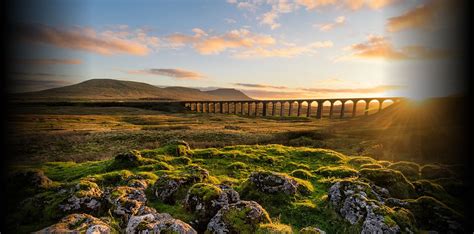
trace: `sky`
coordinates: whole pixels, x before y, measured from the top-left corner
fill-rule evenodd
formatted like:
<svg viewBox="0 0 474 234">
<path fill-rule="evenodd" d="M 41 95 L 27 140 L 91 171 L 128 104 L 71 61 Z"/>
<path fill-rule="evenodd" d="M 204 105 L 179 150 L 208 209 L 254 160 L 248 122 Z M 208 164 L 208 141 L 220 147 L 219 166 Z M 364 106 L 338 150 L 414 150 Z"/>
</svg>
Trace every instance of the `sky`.
<svg viewBox="0 0 474 234">
<path fill-rule="evenodd" d="M 387 96 L 405 96 L 416 98 L 451 95 L 462 91 L 461 76 L 451 69 L 460 61 L 449 36 L 456 24 L 456 11 L 460 8 L 456 1 L 440 0 L 267 0 L 172 0 L 154 1 L 136 0 L 132 1 L 42 0 L 31 3 L 18 3 L 17 7 L 22 12 L 11 16 L 15 22 L 12 68 L 16 92 L 33 91 L 73 84 L 95 78 L 106 78 L 144 82 L 154 85 L 195 87 L 205 90 L 216 88 L 234 88 L 242 91 L 252 97 L 265 99 L 296 98 Z"/>
</svg>

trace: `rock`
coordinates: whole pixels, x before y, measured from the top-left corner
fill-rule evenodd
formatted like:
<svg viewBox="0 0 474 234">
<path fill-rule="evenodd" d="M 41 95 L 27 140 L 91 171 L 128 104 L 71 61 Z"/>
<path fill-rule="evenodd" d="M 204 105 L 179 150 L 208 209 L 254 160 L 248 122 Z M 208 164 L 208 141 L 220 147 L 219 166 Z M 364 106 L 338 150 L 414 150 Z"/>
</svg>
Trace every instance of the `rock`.
<svg viewBox="0 0 474 234">
<path fill-rule="evenodd" d="M 166 213 L 158 213 L 152 208 L 143 207 L 137 216 L 131 216 L 129 220 L 126 228 L 124 233 L 169 233 L 192 234 L 197 234 L 197 232 L 188 224 L 180 220 L 174 218 L 170 215 Z"/>
<path fill-rule="evenodd" d="M 185 189 L 195 183 L 204 182 L 209 176 L 209 172 L 201 167 L 195 165 L 191 165 L 186 168 L 185 172 L 178 175 L 166 175 L 159 178 L 155 183 L 153 187 L 154 193 L 157 198 L 162 201 L 169 204 L 174 204 L 178 198 L 175 197 L 175 194 L 181 189 Z"/>
<path fill-rule="evenodd" d="M 389 217 L 393 216 L 392 211 L 383 205 L 384 196 L 376 192 L 370 185 L 363 183 L 351 181 L 340 181 L 342 182 L 337 182 L 330 187 L 328 197 L 331 204 L 340 215 L 351 224 L 355 225 L 356 224 L 362 222 L 362 233 L 395 233 L 400 232 L 400 225 Z M 409 226 L 403 223 L 404 228 L 406 225 L 410 230 Z M 379 188 L 378 190 L 384 191 Z"/>
<path fill-rule="evenodd" d="M 52 185 L 52 180 L 47 177 L 42 170 L 31 170 L 30 171 L 26 171 L 18 172 L 13 175 L 14 176 L 16 181 L 23 186 L 26 186 L 36 188 L 46 188 Z"/>
<path fill-rule="evenodd" d="M 407 200 L 408 203 L 406 207 L 413 213 L 416 219 L 416 222 L 420 229 L 427 230 L 436 231 L 440 233 L 464 233 L 465 231 L 462 226 L 463 220 L 463 216 L 436 199 L 428 196 L 423 196 L 413 200 Z"/>
<path fill-rule="evenodd" d="M 316 227 L 304 227 L 306 228 L 302 228 L 299 233 L 302 234 L 326 234 L 326 232 Z"/>
<path fill-rule="evenodd" d="M 107 224 L 101 220 L 90 215 L 86 214 L 72 214 L 67 216 L 62 219 L 58 223 L 48 227 L 34 233 L 42 234 L 51 233 L 83 233 L 90 234 L 94 233 L 95 234 L 101 233 L 107 234 L 113 232 L 117 232 Z"/>
<path fill-rule="evenodd" d="M 291 226 L 283 224 L 275 223 L 269 223 L 267 224 L 260 224 L 257 230 L 256 229 L 256 234 L 290 234 L 294 233 L 292 230 Z"/>
<path fill-rule="evenodd" d="M 406 177 L 412 180 L 414 180 L 418 178 L 420 173 L 420 168 L 418 164 L 411 162 L 404 161 L 400 161 L 398 162 L 392 163 L 392 164 L 388 166 L 388 168 L 399 171 Z"/>
<path fill-rule="evenodd" d="M 128 221 L 129 217 L 138 213 L 141 208 L 146 204 L 147 199 L 144 191 L 136 188 L 124 186 L 119 186 L 106 191 L 105 198 L 112 207 L 111 208 L 113 214 L 117 215 L 122 218 L 125 222 Z"/>
<path fill-rule="evenodd" d="M 191 154 L 191 149 L 188 143 L 182 140 L 170 140 L 164 147 L 165 151 L 169 154 L 175 156 L 186 156 Z"/>
<path fill-rule="evenodd" d="M 395 170 L 389 169 L 362 169 L 358 172 L 360 173 L 360 177 L 368 180 L 378 186 L 388 189 L 392 197 L 403 199 L 415 197 L 416 195 L 415 188 L 412 183 L 409 182 L 401 172 Z"/>
<path fill-rule="evenodd" d="M 147 189 L 148 185 L 147 181 L 144 179 L 132 179 L 127 182 L 127 186 L 142 190 L 143 190 Z"/>
<path fill-rule="evenodd" d="M 428 164 L 421 167 L 420 172 L 422 178 L 427 179 L 433 179 L 446 178 L 453 177 L 454 175 L 454 173 L 449 169 L 445 167 L 438 165 L 430 164 Z"/>
<path fill-rule="evenodd" d="M 306 193 L 308 189 L 304 185 L 300 183 L 294 178 L 287 175 L 274 172 L 266 171 L 259 171 L 257 172 L 252 172 L 248 180 L 249 183 L 261 192 L 271 194 L 279 193 L 283 193 L 287 195 L 294 195 L 298 192 Z"/>
<path fill-rule="evenodd" d="M 257 203 L 253 201 L 239 201 L 239 202 L 227 205 L 220 209 L 214 217 L 210 221 L 207 226 L 207 232 L 212 233 L 254 233 L 258 228 L 260 224 L 271 223 L 272 222 L 264 208 Z"/>
<path fill-rule="evenodd" d="M 103 193 L 97 184 L 86 180 L 82 180 L 72 188 L 68 190 L 63 190 L 59 192 L 69 193 L 68 198 L 59 205 L 59 209 L 64 212 L 78 212 L 78 211 L 90 213 L 97 213 L 102 205 L 102 197 Z"/>
<path fill-rule="evenodd" d="M 218 186 L 210 184 L 202 183 L 195 184 L 188 190 L 184 204 L 185 208 L 194 214 L 197 218 L 195 225 L 200 229 L 205 229 L 208 222 L 221 208 L 230 203 L 233 203 L 239 200 L 239 196 L 237 192 L 231 188 L 224 185 Z"/>
</svg>

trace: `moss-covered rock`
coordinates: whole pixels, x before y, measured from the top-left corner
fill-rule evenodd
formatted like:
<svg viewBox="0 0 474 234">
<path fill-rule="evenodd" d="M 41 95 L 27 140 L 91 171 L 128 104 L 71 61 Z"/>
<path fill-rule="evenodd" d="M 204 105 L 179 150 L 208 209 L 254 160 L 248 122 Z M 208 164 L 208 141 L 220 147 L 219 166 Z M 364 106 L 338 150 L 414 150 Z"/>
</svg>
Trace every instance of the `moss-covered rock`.
<svg viewBox="0 0 474 234">
<path fill-rule="evenodd" d="M 53 225 L 36 232 L 36 233 L 40 234 L 45 233 L 98 233 L 102 234 L 118 232 L 115 230 L 106 223 L 99 219 L 87 214 L 72 214 L 67 216 L 62 219 L 57 223 Z"/>
<path fill-rule="evenodd" d="M 151 159 L 142 157 L 140 152 L 135 150 L 131 150 L 131 151 L 126 152 L 116 155 L 113 161 L 109 167 L 109 170 L 112 170 L 125 169 L 138 167 L 144 165 L 157 163 L 158 161 Z"/>
<path fill-rule="evenodd" d="M 298 232 L 301 234 L 325 234 L 326 232 L 316 227 L 310 227 L 312 226 L 303 228 Z"/>
<path fill-rule="evenodd" d="M 411 180 L 416 180 L 419 176 L 420 172 L 420 168 L 418 164 L 411 162 L 403 161 L 399 161 L 401 162 L 395 162 L 388 166 L 388 168 L 399 171 L 407 178 Z"/>
<path fill-rule="evenodd" d="M 119 217 L 126 223 L 131 216 L 137 214 L 141 207 L 145 206 L 147 200 L 144 190 L 125 186 L 117 186 L 119 187 L 112 188 L 106 191 L 104 196 L 110 206 L 110 210 L 111 210 L 113 214 Z"/>
<path fill-rule="evenodd" d="M 298 170 L 293 170 L 290 174 L 291 176 L 302 179 L 309 179 L 314 177 L 312 173 L 310 171 L 302 169 L 296 169 Z"/>
<path fill-rule="evenodd" d="M 196 183 L 205 182 L 209 177 L 209 172 L 199 166 L 195 165 L 189 165 L 181 172 L 177 174 L 173 174 L 165 175 L 159 178 L 155 183 L 153 187 L 154 193 L 157 198 L 162 201 L 169 204 L 174 204 L 177 200 L 184 199 L 187 189 L 192 185 Z"/>
<path fill-rule="evenodd" d="M 188 143 L 184 141 L 180 140 L 172 140 L 162 147 L 165 152 L 170 155 L 175 156 L 187 156 L 192 154 L 191 149 Z"/>
<path fill-rule="evenodd" d="M 207 233 L 255 233 L 259 228 L 261 224 L 273 223 L 272 222 L 266 210 L 257 203 L 253 201 L 239 201 L 239 202 L 228 205 L 219 210 L 217 214 L 211 219 L 207 226 Z"/>
<path fill-rule="evenodd" d="M 445 167 L 438 165 L 430 164 L 428 164 L 421 167 L 420 172 L 422 178 L 427 179 L 432 179 L 447 178 L 452 177 L 454 173 L 449 169 Z"/>
<path fill-rule="evenodd" d="M 188 224 L 178 219 L 173 218 L 172 216 L 166 213 L 158 213 L 155 209 L 147 207 L 143 207 L 135 216 L 131 216 L 126 226 L 125 233 L 136 233 L 140 234 L 155 233 L 169 233 L 192 234 L 197 234 L 197 232 Z"/>
<path fill-rule="evenodd" d="M 416 196 L 415 188 L 405 177 L 401 172 L 390 169 L 361 169 L 359 172 L 361 177 L 367 179 L 375 184 L 375 185 L 380 186 L 389 190 L 391 196 L 402 199 L 407 198 L 411 198 Z"/>
<path fill-rule="evenodd" d="M 358 167 L 364 164 L 373 164 L 378 162 L 374 159 L 370 157 L 362 156 L 353 156 L 355 157 L 350 157 L 348 161 L 347 159 L 347 163 L 354 166 L 358 166 Z"/>
<path fill-rule="evenodd" d="M 248 167 L 247 164 L 246 164 L 242 162 L 234 162 L 230 164 L 227 167 L 227 169 L 234 170 L 239 170 L 246 169 Z"/>
<path fill-rule="evenodd" d="M 278 173 L 269 171 L 259 171 L 255 172 L 252 172 L 244 187 L 242 191 L 242 197 L 249 190 L 255 189 L 262 193 L 271 194 L 283 194 L 293 196 L 298 193 L 303 194 L 308 194 L 314 190 L 313 186 L 309 182 L 299 179 L 290 176 L 282 173 Z"/>
<path fill-rule="evenodd" d="M 39 170 L 27 170 L 25 171 L 21 171 L 13 174 L 13 175 L 11 179 L 17 183 L 17 185 L 21 185 L 23 187 L 35 188 L 38 189 L 38 188 L 43 189 L 50 187 L 53 183 L 53 181 L 46 176 L 43 171 Z"/>
<path fill-rule="evenodd" d="M 347 166 L 325 166 L 318 168 L 315 172 L 315 173 L 325 177 L 332 177 L 341 178 L 354 177 L 358 176 L 358 171 L 354 169 Z"/>
<path fill-rule="evenodd" d="M 413 200 L 407 200 L 408 204 L 407 208 L 412 212 L 415 217 L 418 227 L 423 230 L 436 231 L 442 233 L 462 233 L 466 230 L 463 229 L 463 216 L 436 199 L 428 196 L 423 196 Z"/>
<path fill-rule="evenodd" d="M 379 164 L 374 163 L 370 163 L 368 164 L 364 164 L 360 166 L 360 169 L 378 169 L 383 168 L 383 166 Z"/>
<path fill-rule="evenodd" d="M 102 205 L 102 198 L 103 192 L 96 183 L 85 180 L 81 180 L 80 182 L 68 189 L 60 191 L 68 194 L 66 199 L 59 205 L 59 209 L 63 212 L 69 213 L 74 212 L 85 212 L 90 213 L 97 214 Z"/>
<path fill-rule="evenodd" d="M 266 224 L 260 224 L 257 230 L 256 229 L 256 234 L 289 234 L 293 233 L 291 226 L 283 224 L 273 223 L 270 223 Z"/>
</svg>

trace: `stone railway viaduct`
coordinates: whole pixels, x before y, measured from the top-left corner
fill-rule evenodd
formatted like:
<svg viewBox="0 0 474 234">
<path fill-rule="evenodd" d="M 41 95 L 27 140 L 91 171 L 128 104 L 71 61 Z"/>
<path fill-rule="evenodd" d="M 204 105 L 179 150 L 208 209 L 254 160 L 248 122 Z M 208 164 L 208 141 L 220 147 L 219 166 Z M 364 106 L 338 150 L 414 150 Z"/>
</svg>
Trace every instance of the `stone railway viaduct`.
<svg viewBox="0 0 474 234">
<path fill-rule="evenodd" d="M 317 106 L 316 113 L 316 118 L 320 119 L 323 118 L 323 108 L 329 107 L 329 118 L 333 118 L 335 110 L 336 103 L 340 103 L 339 118 L 350 117 L 355 117 L 357 112 L 357 107 L 360 102 L 365 102 L 364 114 L 368 116 L 369 110 L 369 106 L 371 102 L 378 102 L 378 107 L 377 112 L 381 112 L 383 103 L 386 102 L 398 103 L 406 98 L 400 97 L 375 97 L 373 98 L 360 98 L 326 99 L 271 100 L 243 100 L 221 101 L 188 101 L 180 102 L 190 111 L 205 113 L 213 113 L 230 114 L 251 115 L 258 116 L 261 112 L 260 116 L 292 116 L 294 113 L 294 109 L 296 109 L 296 116 L 303 116 L 302 108 L 306 108 L 304 115 L 307 117 L 311 117 L 314 113 L 311 112 L 313 104 Z M 346 104 L 352 102 L 352 109 L 350 116 L 345 116 L 346 112 L 345 108 Z M 279 105 L 279 114 L 276 110 Z M 288 108 L 284 107 L 288 104 Z"/>
</svg>

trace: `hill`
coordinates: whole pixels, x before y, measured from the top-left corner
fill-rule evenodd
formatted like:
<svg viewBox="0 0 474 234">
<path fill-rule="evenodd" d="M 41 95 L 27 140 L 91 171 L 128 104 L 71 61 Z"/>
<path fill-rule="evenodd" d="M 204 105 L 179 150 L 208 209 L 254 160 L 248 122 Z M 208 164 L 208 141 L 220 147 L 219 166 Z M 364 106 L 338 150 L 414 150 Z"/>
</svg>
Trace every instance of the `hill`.
<svg viewBox="0 0 474 234">
<path fill-rule="evenodd" d="M 247 99 L 250 100 L 251 98 L 239 91 L 234 89 L 220 89 L 209 91 L 201 91 L 197 89 L 182 87 L 169 87 L 161 88 L 146 83 L 109 79 L 92 79 L 77 84 L 40 91 L 17 94 L 13 95 L 13 100 L 32 101 L 58 101 L 111 100 L 164 100 L 168 101 L 181 100 L 239 100 Z"/>
</svg>

